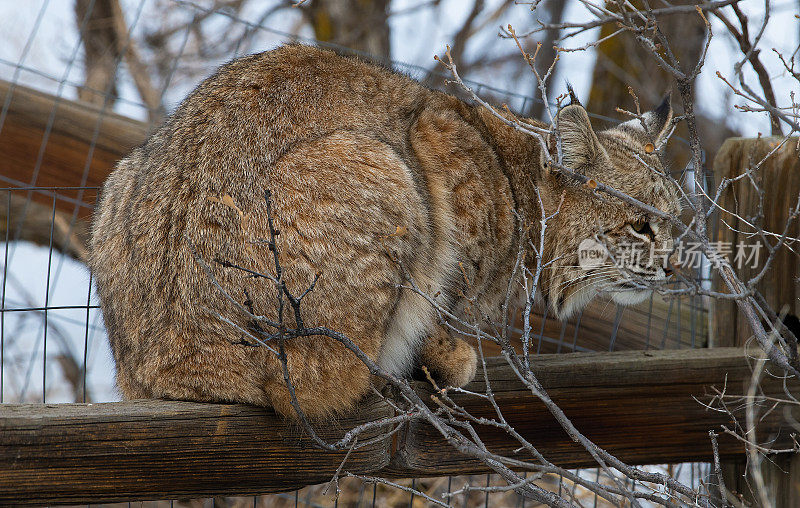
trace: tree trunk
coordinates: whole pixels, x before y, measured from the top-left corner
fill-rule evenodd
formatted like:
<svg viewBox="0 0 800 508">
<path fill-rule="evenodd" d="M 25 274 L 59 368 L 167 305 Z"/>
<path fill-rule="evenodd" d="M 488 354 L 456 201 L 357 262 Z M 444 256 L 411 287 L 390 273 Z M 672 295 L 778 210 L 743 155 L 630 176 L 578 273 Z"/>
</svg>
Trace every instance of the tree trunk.
<svg viewBox="0 0 800 508">
<path fill-rule="evenodd" d="M 148 117 L 152 125 L 160 124 L 165 113 L 161 100 L 161 91 L 153 86 L 149 68 L 139 54 L 136 45 L 129 32 L 119 0 L 77 0 L 75 6 L 76 22 L 83 41 L 85 57 L 84 63 L 86 75 L 84 86 L 79 89 L 79 98 L 97 105 L 109 107 L 116 101 L 116 77 L 120 59 L 124 57 L 129 73 L 140 96 L 148 111 Z"/>
<path fill-rule="evenodd" d="M 84 63 L 85 75 L 84 86 L 78 89 L 79 100 L 102 106 L 105 102 L 108 94 L 108 106 L 113 105 L 117 95 L 116 84 L 116 63 L 119 57 L 113 22 L 113 12 L 111 4 L 107 1 L 77 0 L 75 6 L 76 25 L 79 30 L 84 49 Z"/>
<path fill-rule="evenodd" d="M 314 30 L 316 40 L 343 46 L 358 51 L 366 53 L 380 59 L 387 60 L 391 57 L 390 38 L 390 31 L 388 23 L 388 16 L 390 0 L 313 0 L 305 9 L 306 16 Z"/>
<path fill-rule="evenodd" d="M 594 71 L 588 107 L 590 111 L 613 117 L 618 117 L 617 107 L 631 111 L 635 109 L 634 101 L 628 90 L 631 86 L 640 99 L 643 111 L 658 104 L 672 82 L 671 75 L 661 69 L 655 59 L 628 33 L 623 33 L 601 43 L 597 48 L 597 61 Z M 705 27 L 699 16 L 681 14 L 663 17 L 659 22 L 659 28 L 669 42 L 671 50 L 680 62 L 683 70 L 690 70 L 695 66 L 699 58 L 705 38 Z M 609 23 L 602 27 L 599 38 L 607 37 L 619 29 L 618 25 Z M 689 4 L 688 0 L 680 0 L 675 4 Z M 635 0 L 634 5 L 642 3 Z"/>
<path fill-rule="evenodd" d="M 655 59 L 628 33 L 623 33 L 601 43 L 597 48 L 597 57 L 588 104 L 588 111 L 617 119 L 626 120 L 615 108 L 622 108 L 629 111 L 635 111 L 635 103 L 627 88 L 632 88 L 639 98 L 642 111 L 646 111 L 659 103 L 674 82 L 671 75 L 661 69 Z M 659 26 L 684 71 L 690 71 L 696 64 L 700 56 L 706 36 L 705 25 L 697 14 L 678 14 L 660 18 Z M 706 154 L 706 160 L 710 162 L 725 139 L 736 134 L 718 121 L 698 116 L 698 126 Z M 672 142 L 669 153 L 673 163 L 673 170 L 680 171 L 689 160 L 688 151 L 684 144 Z M 599 39 L 609 36 L 619 28 L 616 24 L 605 24 L 600 31 Z M 681 124 L 676 131 L 676 136 L 686 138 L 685 126 Z M 676 4 L 694 4 L 686 0 L 679 0 Z M 634 5 L 641 8 L 641 1 L 635 1 Z"/>
<path fill-rule="evenodd" d="M 554 47 L 556 39 L 560 36 L 559 30 L 547 30 L 545 34 L 544 38 L 541 42 L 542 46 L 537 55 L 536 65 L 540 75 L 544 75 L 556 57 L 557 53 Z M 562 21 L 566 0 L 551 0 L 544 5 L 550 23 L 556 24 Z M 540 100 L 534 100 L 524 114 L 529 117 L 549 121 L 549 119 L 544 118 L 544 102 Z M 541 94 L 538 88 L 538 83 L 534 82 L 533 98 L 541 99 Z"/>
</svg>

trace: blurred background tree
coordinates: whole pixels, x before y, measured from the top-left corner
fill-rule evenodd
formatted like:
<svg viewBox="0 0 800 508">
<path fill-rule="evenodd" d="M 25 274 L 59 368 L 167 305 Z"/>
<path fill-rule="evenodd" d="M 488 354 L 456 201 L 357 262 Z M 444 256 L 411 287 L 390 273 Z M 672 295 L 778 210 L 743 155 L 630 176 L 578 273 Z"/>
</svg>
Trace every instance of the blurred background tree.
<svg viewBox="0 0 800 508">
<path fill-rule="evenodd" d="M 428 72 L 413 76 L 431 87 L 444 87 L 447 78 L 429 58 L 444 48 L 426 47 L 421 32 L 414 41 L 414 20 L 428 20 L 443 31 L 442 38 L 450 43 L 461 76 L 537 98 L 540 94 L 529 68 L 512 42 L 497 35 L 511 21 L 520 29 L 536 25 L 528 10 L 513 0 L 466 0 L 457 4 L 443 0 L 266 0 L 217 0 L 201 3 L 166 0 L 154 0 L 148 8 L 161 14 L 157 16 L 141 16 L 145 28 L 128 33 L 128 25 L 142 6 L 118 0 L 75 0 L 75 23 L 84 44 L 84 83 L 78 97 L 97 104 L 114 103 L 122 74 L 130 78 L 153 126 L 161 122 L 176 97 L 170 94 L 170 87 L 185 89 L 209 74 L 209 63 L 265 49 L 264 32 L 282 32 L 285 37 L 316 41 L 334 47 L 346 47 L 383 62 L 409 58 L 410 46 L 428 49 L 423 63 Z M 588 96 L 587 107 L 593 113 L 613 119 L 623 119 L 617 108 L 635 109 L 629 87 L 635 91 L 644 110 L 656 104 L 671 85 L 666 73 L 642 50 L 632 34 L 624 33 L 607 39 L 617 28 L 610 23 L 588 35 L 586 42 L 605 40 L 589 52 L 596 60 L 590 66 L 567 64 L 554 46 L 570 43 L 572 39 L 562 41 L 564 30 L 548 29 L 521 40 L 528 52 L 542 44 L 535 64 L 542 73 L 559 57 L 549 91 L 551 101 L 562 92 L 563 82 L 586 76 L 589 83 L 577 92 Z M 696 63 L 707 33 L 700 16 L 673 15 L 665 17 L 659 28 L 673 45 L 669 48 L 687 69 Z M 737 129 L 713 115 L 701 116 L 700 127 L 709 161 L 725 138 L 737 134 Z M 559 24 L 574 1 L 544 0 L 537 11 L 544 23 Z M 520 113 L 533 118 L 545 118 L 543 102 L 532 100 L 510 106 Z M 683 168 L 687 159 L 677 144 L 670 152 L 677 168 Z M 604 128 L 610 122 L 599 120 L 595 127 Z M 680 0 L 673 5 L 690 5 L 690 0 Z M 395 33 L 406 25 L 406 32 Z M 492 91 L 483 94 L 492 99 Z"/>
<path fill-rule="evenodd" d="M 596 61 L 592 75 L 592 84 L 587 107 L 589 111 L 613 118 L 619 118 L 618 107 L 630 111 L 635 111 L 635 101 L 629 90 L 636 92 L 642 111 L 649 110 L 661 101 L 665 93 L 670 92 L 671 78 L 642 47 L 631 33 L 622 33 L 597 45 Z M 707 36 L 705 24 L 699 16 L 675 15 L 664 17 L 658 28 L 670 43 L 670 48 L 660 48 L 662 52 L 670 51 L 677 57 L 685 71 L 690 71 L 697 63 Z M 701 115 L 698 119 L 700 134 L 705 143 L 706 160 L 710 162 L 724 140 L 736 134 L 733 130 L 715 120 Z M 673 143 L 670 152 L 676 170 L 682 168 L 688 162 L 688 153 L 684 146 Z M 606 24 L 600 30 L 598 41 L 610 36 L 618 29 L 615 24 Z M 686 138 L 685 125 L 681 124 L 676 131 L 676 135 Z M 679 0 L 671 5 L 691 5 L 695 3 L 690 0 Z M 642 1 L 634 1 L 636 8 L 642 8 Z"/>
</svg>

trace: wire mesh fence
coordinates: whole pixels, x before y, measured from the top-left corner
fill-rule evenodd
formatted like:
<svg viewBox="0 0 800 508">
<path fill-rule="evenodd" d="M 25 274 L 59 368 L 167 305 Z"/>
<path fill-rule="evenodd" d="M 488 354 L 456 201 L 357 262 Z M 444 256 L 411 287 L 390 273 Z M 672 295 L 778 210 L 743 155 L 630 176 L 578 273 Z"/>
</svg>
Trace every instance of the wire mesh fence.
<svg viewBox="0 0 800 508">
<path fill-rule="evenodd" d="M 2 257 L 3 275 L 0 293 L 0 403 L 104 402 L 118 400 L 113 383 L 113 365 L 90 273 L 84 264 L 88 223 L 100 188 L 89 185 L 108 172 L 112 161 L 103 138 L 107 133 L 105 121 L 114 116 L 111 105 L 112 90 L 90 90 L 107 98 L 93 109 L 96 121 L 82 129 L 85 145 L 77 144 L 62 133 L 76 89 L 87 86 L 73 74 L 82 50 L 80 37 L 69 50 L 61 76 L 29 65 L 31 45 L 51 4 L 43 0 L 32 29 L 17 60 L 0 58 L 1 76 L 8 78 L 0 119 L 0 152 L 7 156 L 0 191 L 0 224 L 4 224 Z M 656 296 L 641 305 L 628 308 L 605 301 L 597 302 L 564 323 L 549 316 L 546 308 L 535 311 L 536 353 L 552 353 L 705 347 L 708 342 L 707 308 L 701 297 L 682 297 L 665 301 Z M 404 480 L 394 487 L 355 479 L 343 479 L 338 498 L 327 485 L 314 486 L 290 493 L 256 497 L 164 502 L 197 506 L 424 506 L 431 503 L 414 492 L 461 506 L 526 506 L 525 500 L 511 491 L 453 493 L 471 484 L 502 485 L 501 479 L 493 475 Z M 186 19 L 223 17 L 241 32 L 237 37 L 249 44 L 235 44 L 225 59 L 288 42 L 317 44 L 350 54 L 352 50 L 242 19 L 223 9 L 212 9 L 190 1 L 174 0 Z M 21 95 L 28 85 L 41 86 L 54 95 L 38 129 L 27 130 L 15 119 Z M 486 84 L 465 80 L 480 96 L 523 112 L 537 98 L 501 89 Z M 197 66 L 210 69 L 215 62 L 185 62 L 181 59 L 193 26 L 190 21 L 159 93 L 163 99 L 170 91 L 173 76 L 185 67 L 186 76 L 197 72 Z M 561 477 L 544 475 L 538 483 L 557 492 L 572 492 L 572 497 L 583 506 L 604 506 L 602 499 Z M 710 470 L 707 464 L 653 466 L 693 483 L 707 481 Z M 423 81 L 438 72 L 425 67 L 399 62 L 382 62 Z M 134 33 L 147 1 L 139 0 L 130 11 L 128 34 Z M 114 96 L 116 104 L 146 112 L 150 108 L 145 102 Z M 19 135 L 39 146 L 21 156 L 14 155 Z M 605 481 L 601 469 L 585 469 L 578 473 L 595 481 Z M 57 163 L 67 157 L 79 163 L 66 174 Z M 245 34 L 262 33 L 262 39 L 246 39 Z M 117 68 L 123 68 L 122 55 L 114 62 Z M 456 92 L 442 80 L 439 84 L 452 93 Z M 359 55 L 376 61 L 374 55 Z"/>
</svg>

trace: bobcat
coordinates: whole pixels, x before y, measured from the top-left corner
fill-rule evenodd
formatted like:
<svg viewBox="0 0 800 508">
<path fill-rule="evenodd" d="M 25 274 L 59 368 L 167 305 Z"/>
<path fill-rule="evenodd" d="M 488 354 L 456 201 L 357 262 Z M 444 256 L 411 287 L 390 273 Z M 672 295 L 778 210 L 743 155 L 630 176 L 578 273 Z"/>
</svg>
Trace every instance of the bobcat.
<svg viewBox="0 0 800 508">
<path fill-rule="evenodd" d="M 563 319 L 600 291 L 609 291 L 621 303 L 638 303 L 650 292 L 631 282 L 631 273 L 605 265 L 592 271 L 578 267 L 578 243 L 599 232 L 612 241 L 670 242 L 670 228 L 621 201 L 597 194 L 544 164 L 542 145 L 533 137 L 516 130 L 490 112 L 375 65 L 313 47 L 293 45 L 231 61 L 199 85 L 145 144 L 120 161 L 104 185 L 93 223 L 90 260 L 117 369 L 117 383 L 124 398 L 160 398 L 270 405 L 283 415 L 294 415 L 279 359 L 267 348 L 254 346 L 243 331 L 255 326 L 234 302 L 251 304 L 254 314 L 277 318 L 275 284 L 214 261 L 220 260 L 263 273 L 275 273 L 272 253 L 262 239 L 269 239 L 265 191 L 270 190 L 280 260 L 289 290 L 298 295 L 320 274 L 315 288 L 303 301 L 303 319 L 307 326 L 325 326 L 344 334 L 388 372 L 406 376 L 418 365 L 426 365 L 443 384 L 461 386 L 473 379 L 477 356 L 471 346 L 439 323 L 429 302 L 404 286 L 409 275 L 416 285 L 459 316 L 465 314 L 467 298 L 480 303 L 480 312 L 495 315 L 503 302 L 520 243 L 517 215 L 532 225 L 528 233 L 538 239 L 541 201 L 547 214 L 560 210 L 546 228 L 544 258 L 558 260 L 546 269 L 540 287 L 554 314 Z M 558 114 L 564 164 L 666 212 L 677 212 L 678 201 L 648 143 L 657 143 L 668 129 L 672 112 L 668 101 L 643 118 L 595 133 L 582 105 L 566 105 Z M 356 356 L 332 339 L 318 336 L 291 339 L 285 343 L 289 374 L 301 408 L 312 418 L 348 411 L 370 388 L 371 372 Z M 654 281 L 667 277 L 664 268 L 643 266 L 633 272 Z M 291 312 L 287 312 L 287 327 L 296 326 Z"/>
</svg>

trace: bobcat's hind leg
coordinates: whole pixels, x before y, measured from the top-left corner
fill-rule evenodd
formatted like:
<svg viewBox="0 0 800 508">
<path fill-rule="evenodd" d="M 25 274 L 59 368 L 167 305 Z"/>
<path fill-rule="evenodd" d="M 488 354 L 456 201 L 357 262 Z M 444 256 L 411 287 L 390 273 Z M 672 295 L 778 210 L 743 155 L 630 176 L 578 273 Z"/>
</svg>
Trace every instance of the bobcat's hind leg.
<svg viewBox="0 0 800 508">
<path fill-rule="evenodd" d="M 345 413 L 353 409 L 368 392 L 372 381 L 368 368 L 355 354 L 333 340 L 316 336 L 314 341 L 300 341 L 296 344 L 288 343 L 286 352 L 288 361 L 289 380 L 293 386 L 298 404 L 305 415 L 310 418 L 319 419 Z M 265 388 L 271 404 L 280 414 L 293 418 L 299 417 L 292 405 L 290 393 L 284 378 L 280 362 L 276 361 L 280 373 L 268 379 Z M 368 346 L 358 337 L 349 337 L 371 352 L 375 349 Z"/>
<path fill-rule="evenodd" d="M 419 364 L 427 367 L 434 379 L 443 385 L 459 387 L 463 386 L 470 382 L 475 376 L 477 367 L 477 355 L 475 349 L 464 340 L 454 336 L 441 325 L 437 325 L 431 335 L 426 338 L 420 351 Z"/>
</svg>

